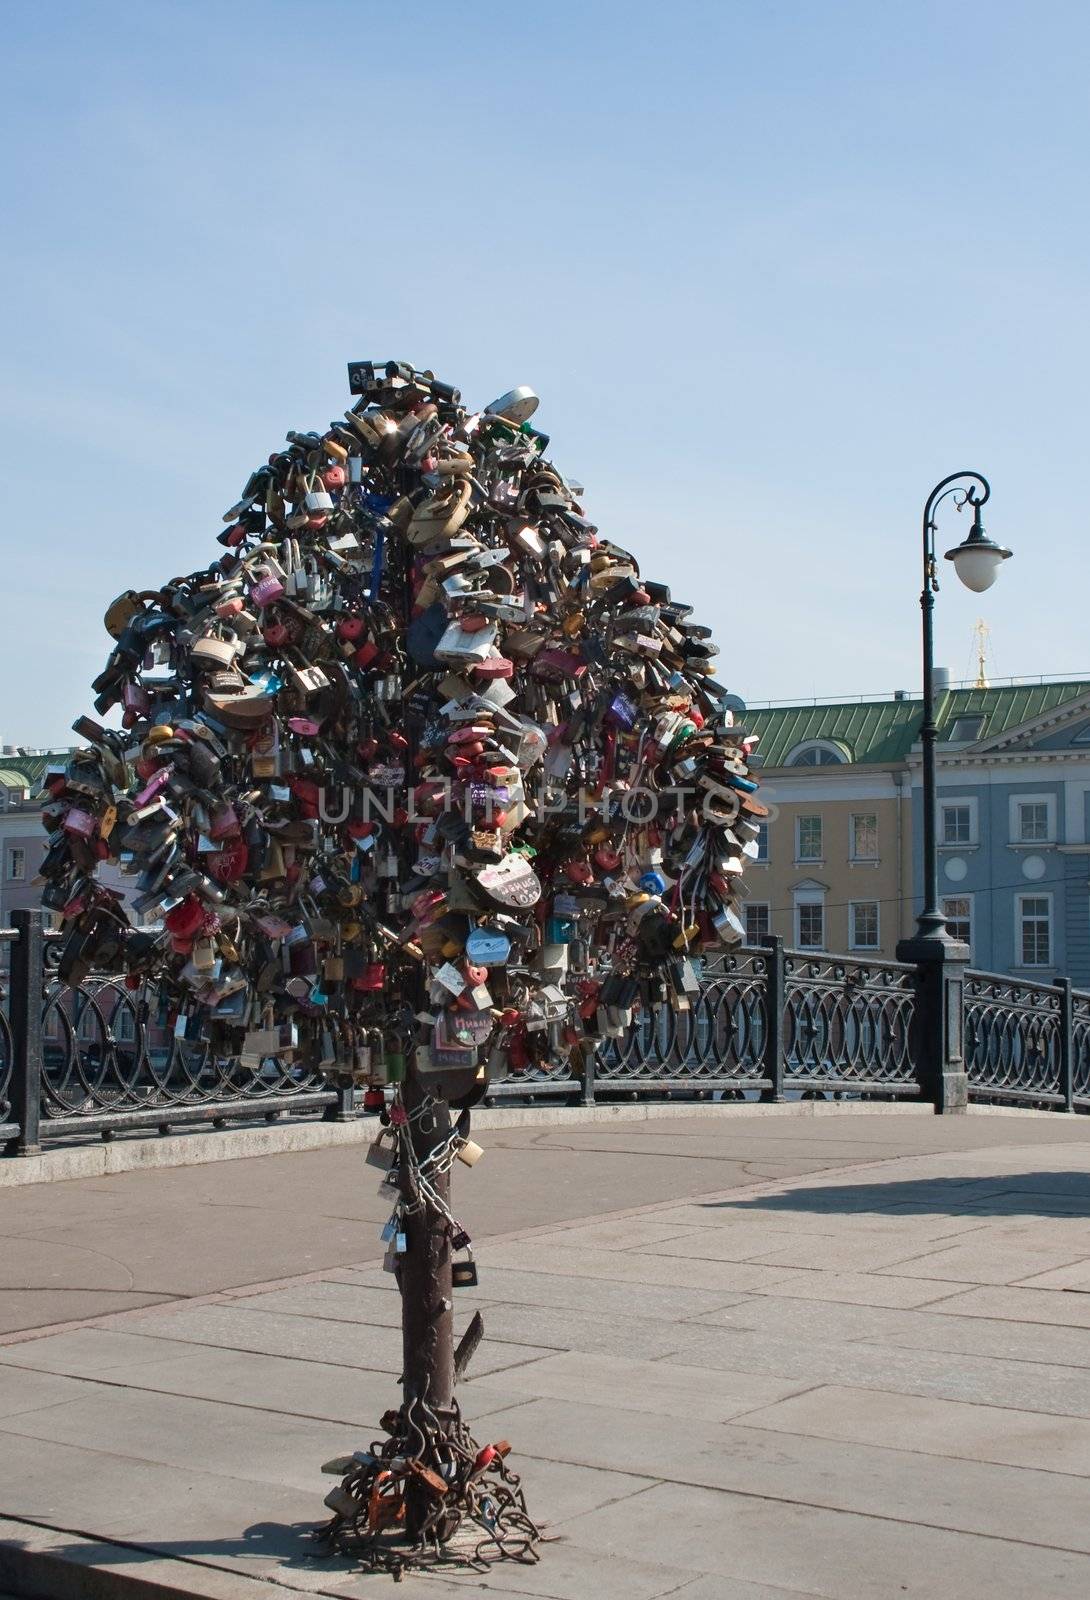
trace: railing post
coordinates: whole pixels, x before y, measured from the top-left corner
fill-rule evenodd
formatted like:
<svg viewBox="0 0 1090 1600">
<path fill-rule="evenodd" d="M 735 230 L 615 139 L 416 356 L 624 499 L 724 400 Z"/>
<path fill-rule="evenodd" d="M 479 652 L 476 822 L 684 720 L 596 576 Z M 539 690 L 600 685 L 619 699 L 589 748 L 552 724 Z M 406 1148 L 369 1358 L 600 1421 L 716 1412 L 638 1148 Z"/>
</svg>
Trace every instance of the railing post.
<svg viewBox="0 0 1090 1600">
<path fill-rule="evenodd" d="M 40 1127 L 43 1061 L 42 1044 L 42 1019 L 44 995 L 44 936 L 43 911 L 36 909 L 17 909 L 12 912 L 12 922 L 18 934 L 11 951 L 11 986 L 10 1017 L 13 1051 L 11 1094 L 13 1113 L 20 1130 L 11 1148 L 16 1155 L 36 1155 L 40 1153 Z"/>
<path fill-rule="evenodd" d="M 1063 1095 L 1063 1110 L 1074 1113 L 1074 1050 L 1072 984 L 1070 977 L 1060 977 L 1056 983 L 1060 1006 L 1059 1027 L 1059 1060 L 1060 1088 Z"/>
<path fill-rule="evenodd" d="M 916 1002 L 912 1036 L 915 1072 L 922 1098 L 931 1102 L 938 1113 L 964 1112 L 968 1106 L 968 1080 L 964 1049 L 964 980 L 969 954 L 968 947 L 948 938 L 916 938 L 901 941 L 897 947 L 897 959 L 916 965 Z"/>
<path fill-rule="evenodd" d="M 327 1106 L 323 1113 L 323 1120 L 340 1122 L 353 1120 L 355 1115 L 355 1105 L 356 1093 L 354 1085 L 350 1082 L 346 1085 L 340 1085 L 336 1087 L 336 1099 Z"/>
<path fill-rule="evenodd" d="M 596 1078 L 596 1042 L 588 1039 L 584 1041 L 581 1049 L 582 1065 L 582 1081 L 581 1104 L 585 1106 L 593 1106 L 595 1102 Z"/>
<path fill-rule="evenodd" d="M 764 990 L 766 1021 L 763 1054 L 763 1076 L 770 1081 L 770 1087 L 762 1091 L 761 1101 L 778 1103 L 784 1101 L 785 1049 L 785 1013 L 786 963 L 782 936 L 767 934 L 762 936 L 761 943 L 766 952 L 766 976 Z"/>
</svg>

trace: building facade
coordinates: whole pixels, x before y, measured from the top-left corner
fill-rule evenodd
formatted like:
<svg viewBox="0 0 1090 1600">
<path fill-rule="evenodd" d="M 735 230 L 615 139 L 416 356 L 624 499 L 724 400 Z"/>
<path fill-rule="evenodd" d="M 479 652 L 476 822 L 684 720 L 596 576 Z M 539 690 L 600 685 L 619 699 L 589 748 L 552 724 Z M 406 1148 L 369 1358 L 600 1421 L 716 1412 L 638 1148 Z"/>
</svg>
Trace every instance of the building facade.
<svg viewBox="0 0 1090 1600">
<path fill-rule="evenodd" d="M 940 690 L 936 711 L 940 895 L 951 929 L 969 944 L 976 968 L 1049 980 L 1065 974 L 1079 987 L 1090 987 L 1090 680 Z M 918 737 L 922 703 L 901 694 L 891 699 L 758 709 L 747 714 L 747 726 L 760 736 L 761 780 L 771 811 L 761 865 L 748 874 L 747 924 L 752 938 L 772 930 L 793 947 L 894 958 L 898 940 L 912 932 L 922 893 L 922 764 Z"/>
</svg>

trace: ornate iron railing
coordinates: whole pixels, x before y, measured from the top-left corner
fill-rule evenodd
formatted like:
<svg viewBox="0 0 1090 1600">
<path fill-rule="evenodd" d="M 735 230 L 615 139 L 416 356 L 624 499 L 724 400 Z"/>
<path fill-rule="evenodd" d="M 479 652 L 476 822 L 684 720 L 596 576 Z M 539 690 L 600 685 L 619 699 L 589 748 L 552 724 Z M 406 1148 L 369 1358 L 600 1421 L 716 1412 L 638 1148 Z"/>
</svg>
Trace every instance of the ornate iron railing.
<svg viewBox="0 0 1090 1600">
<path fill-rule="evenodd" d="M 685 1010 L 662 1009 L 656 1014 L 638 1015 L 622 1040 L 610 1039 L 597 1053 L 594 1068 L 595 1089 L 599 1093 L 621 1088 L 681 1089 L 700 1092 L 715 1089 L 769 1091 L 773 1080 L 764 1074 L 768 1030 L 768 1003 L 769 951 L 748 948 L 707 962 L 700 974 L 701 989 Z"/>
<path fill-rule="evenodd" d="M 995 1100 L 1047 1106 L 1064 1105 L 1063 1062 L 1064 999 L 1062 988 L 991 973 L 968 972 L 964 992 L 964 1026 L 965 1054 L 970 1085 L 977 1093 Z M 1090 1013 L 1082 1026 L 1090 1027 Z"/>
<path fill-rule="evenodd" d="M 786 955 L 786 1085 L 805 1091 L 824 1089 L 835 1091 L 882 1090 L 895 1095 L 916 1095 L 919 1091 L 910 1043 L 912 1021 L 917 1001 L 915 967 L 883 960 L 863 961 L 837 956 L 790 951 Z"/>
<path fill-rule="evenodd" d="M 130 1121 L 140 1113 L 152 1113 L 150 1121 L 168 1123 L 172 1111 L 187 1115 L 210 1108 L 225 1115 L 255 1101 L 262 1112 L 269 1103 L 287 1101 L 298 1109 L 328 1104 L 336 1098 L 315 1072 L 278 1058 L 226 1058 L 215 1056 L 204 1042 L 188 1042 L 156 1018 L 157 995 L 147 983 L 132 991 L 120 979 L 93 976 L 76 990 L 54 982 L 47 987 L 43 1016 L 42 1115 L 48 1122 L 63 1121 L 83 1127 L 105 1121 L 114 1126 L 123 1115 Z"/>
<path fill-rule="evenodd" d="M 924 1064 L 933 1014 L 923 1009 L 924 969 L 893 962 L 784 949 L 778 937 L 767 940 L 697 964 L 700 989 L 675 1009 L 635 1013 L 623 1032 L 561 1067 L 514 1072 L 489 1086 L 490 1101 L 555 1097 L 570 1101 L 669 1095 L 775 1101 L 798 1096 L 888 1098 L 934 1094 Z M 40 913 L 15 913 L 16 929 L 0 930 L 11 949 L 11 975 L 0 1016 L 0 1150 L 31 1152 L 43 1141 L 140 1129 L 307 1112 L 346 1117 L 356 1110 L 352 1088 L 333 1089 L 305 1066 L 284 1059 L 224 1059 L 168 1028 L 151 985 L 130 989 L 123 979 L 95 975 L 73 990 L 56 980 Z M 970 970 L 950 988 L 953 1023 L 959 1016 L 970 1098 L 987 1102 L 1090 1112 L 1090 993 L 1073 991 L 1067 979 L 1051 985 Z"/>
</svg>

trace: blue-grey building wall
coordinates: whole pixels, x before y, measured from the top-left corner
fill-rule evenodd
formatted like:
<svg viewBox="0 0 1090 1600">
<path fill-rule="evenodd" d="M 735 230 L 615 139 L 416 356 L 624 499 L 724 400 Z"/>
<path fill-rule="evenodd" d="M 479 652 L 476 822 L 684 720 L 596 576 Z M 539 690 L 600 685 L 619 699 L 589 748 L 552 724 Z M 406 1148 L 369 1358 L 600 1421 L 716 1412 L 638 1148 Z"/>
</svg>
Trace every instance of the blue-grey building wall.
<svg viewBox="0 0 1090 1600">
<path fill-rule="evenodd" d="M 993 768 L 967 767 L 960 773 L 939 769 L 939 893 L 944 899 L 968 895 L 972 902 L 973 966 L 985 970 L 1016 973 L 1046 981 L 1057 975 L 1069 975 L 1078 987 L 1090 987 L 1090 855 L 1062 853 L 1058 846 L 1073 842 L 1066 839 L 1066 784 L 1059 768 L 1049 782 L 1029 773 L 1023 778 L 1016 767 L 998 765 Z M 1023 965 L 1017 909 L 1019 895 L 1051 896 L 1051 962 L 1044 968 Z M 1048 843 L 1021 844 L 1012 838 L 1011 798 L 1051 798 L 1054 836 Z M 976 814 L 976 841 L 970 846 L 943 846 L 942 806 L 953 801 L 971 801 Z M 913 881 L 917 908 L 922 891 L 922 791 L 917 781 L 913 788 Z M 964 865 L 964 877 L 951 879 L 948 869 L 952 862 L 956 872 Z M 1089 815 L 1082 829 L 1082 840 L 1090 839 Z M 1040 877 L 1026 877 L 1027 860 L 1032 871 L 1044 870 Z M 1083 800 L 1090 811 L 1090 793 Z"/>
</svg>

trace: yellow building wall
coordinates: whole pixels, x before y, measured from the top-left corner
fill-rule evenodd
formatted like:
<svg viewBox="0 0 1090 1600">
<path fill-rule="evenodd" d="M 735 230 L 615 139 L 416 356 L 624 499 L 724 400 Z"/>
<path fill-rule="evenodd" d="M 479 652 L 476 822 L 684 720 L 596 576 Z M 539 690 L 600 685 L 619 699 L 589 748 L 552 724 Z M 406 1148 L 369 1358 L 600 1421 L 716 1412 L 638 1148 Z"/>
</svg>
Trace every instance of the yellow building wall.
<svg viewBox="0 0 1090 1600">
<path fill-rule="evenodd" d="M 911 805 L 907 778 L 898 786 L 899 773 L 892 770 L 849 767 L 840 772 L 823 768 L 761 772 L 762 798 L 770 808 L 767 864 L 749 864 L 746 874 L 750 905 L 768 904 L 772 929 L 792 948 L 800 942 L 796 895 L 823 906 L 825 950 L 894 958 L 897 941 L 910 933 L 914 924 L 911 878 Z M 878 903 L 878 947 L 865 949 L 851 943 L 850 908 L 852 902 Z M 874 816 L 877 829 L 877 857 L 873 860 L 852 859 L 853 816 Z M 821 817 L 821 857 L 816 860 L 800 859 L 798 822 L 801 817 Z"/>
</svg>

